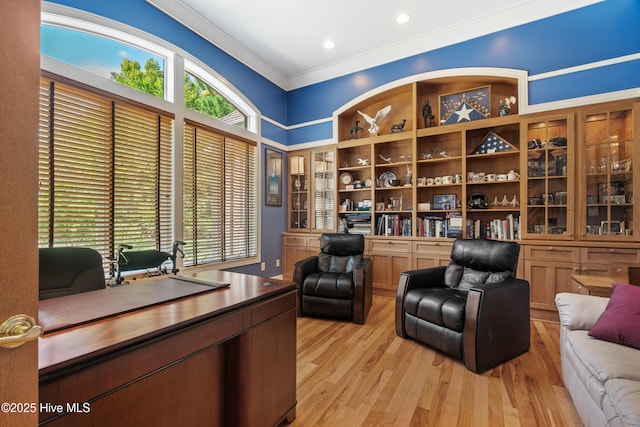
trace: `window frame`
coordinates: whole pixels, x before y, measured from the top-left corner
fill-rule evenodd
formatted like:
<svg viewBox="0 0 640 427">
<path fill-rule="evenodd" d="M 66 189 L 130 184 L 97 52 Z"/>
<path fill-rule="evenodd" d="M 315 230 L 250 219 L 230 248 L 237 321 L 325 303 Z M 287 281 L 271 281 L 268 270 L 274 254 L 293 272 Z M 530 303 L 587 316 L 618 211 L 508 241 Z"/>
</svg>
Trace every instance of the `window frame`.
<svg viewBox="0 0 640 427">
<path fill-rule="evenodd" d="M 132 103 L 142 105 L 146 108 L 168 112 L 174 116 L 173 137 L 174 168 L 173 195 L 173 228 L 174 240 L 183 240 L 183 136 L 185 119 L 219 131 L 230 136 L 256 145 L 256 169 L 255 184 L 256 216 L 257 220 L 256 233 L 257 248 L 255 256 L 201 265 L 187 268 L 193 269 L 204 268 L 231 268 L 259 263 L 261 256 L 261 226 L 260 167 L 261 153 L 260 128 L 261 116 L 258 110 L 244 95 L 208 66 L 189 53 L 165 41 L 143 31 L 109 19 L 65 6 L 44 2 L 40 19 L 42 24 L 63 26 L 67 28 L 91 32 L 102 37 L 106 36 L 166 58 L 165 69 L 165 99 L 161 99 L 41 54 L 41 70 L 52 74 L 75 84 L 106 92 L 114 96 L 123 98 Z M 233 103 L 247 118 L 247 128 L 244 129 L 188 109 L 184 105 L 183 81 L 185 71 L 197 76 Z M 180 258 L 178 266 L 182 268 L 182 262 Z"/>
</svg>

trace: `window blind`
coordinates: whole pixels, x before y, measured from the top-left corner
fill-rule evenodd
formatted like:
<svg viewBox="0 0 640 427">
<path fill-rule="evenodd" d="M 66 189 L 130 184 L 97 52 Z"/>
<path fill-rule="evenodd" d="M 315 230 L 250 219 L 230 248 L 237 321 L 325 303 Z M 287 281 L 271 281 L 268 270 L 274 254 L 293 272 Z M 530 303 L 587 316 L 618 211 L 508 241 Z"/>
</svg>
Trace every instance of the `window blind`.
<svg viewBox="0 0 640 427">
<path fill-rule="evenodd" d="M 257 252 L 257 227 L 256 150 L 255 144 L 224 136 L 213 130 L 189 122 L 184 125 L 184 236 L 186 243 L 185 249 L 185 264 L 194 265 L 210 262 L 218 262 L 255 256 Z"/>
<path fill-rule="evenodd" d="M 170 250 L 172 243 L 171 195 L 172 175 L 172 144 L 173 122 L 171 118 L 69 85 L 43 78 L 40 86 L 39 225 L 39 245 L 44 246 L 86 246 L 99 250 L 106 262 L 114 256 L 115 247 L 120 244 L 130 244 L 136 249 L 153 249 Z"/>
</svg>

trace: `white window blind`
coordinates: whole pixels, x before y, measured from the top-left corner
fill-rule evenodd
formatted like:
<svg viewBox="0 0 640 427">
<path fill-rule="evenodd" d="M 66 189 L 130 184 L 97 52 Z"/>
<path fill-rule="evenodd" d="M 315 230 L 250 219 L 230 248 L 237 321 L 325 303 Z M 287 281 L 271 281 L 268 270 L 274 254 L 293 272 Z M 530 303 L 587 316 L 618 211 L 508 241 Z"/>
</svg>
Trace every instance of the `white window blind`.
<svg viewBox="0 0 640 427">
<path fill-rule="evenodd" d="M 136 249 L 153 249 L 170 250 L 172 243 L 171 192 L 172 178 L 172 145 L 173 119 L 165 116 L 69 85 L 43 78 L 40 89 L 39 224 L 39 246 L 86 246 L 98 250 L 106 261 L 114 256 L 115 247 L 120 244 L 130 244 Z"/>
<path fill-rule="evenodd" d="M 184 128 L 184 220 L 185 264 L 194 265 L 210 262 L 218 262 L 255 256 L 257 252 L 257 231 L 256 148 L 254 144 L 225 136 L 213 130 L 188 122 Z"/>
</svg>

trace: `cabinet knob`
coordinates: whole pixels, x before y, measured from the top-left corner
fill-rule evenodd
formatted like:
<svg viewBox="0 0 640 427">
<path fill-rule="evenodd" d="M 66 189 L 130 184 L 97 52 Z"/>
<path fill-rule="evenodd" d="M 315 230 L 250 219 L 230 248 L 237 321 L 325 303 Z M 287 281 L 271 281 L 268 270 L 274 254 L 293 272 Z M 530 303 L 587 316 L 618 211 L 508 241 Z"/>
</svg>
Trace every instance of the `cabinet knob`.
<svg viewBox="0 0 640 427">
<path fill-rule="evenodd" d="M 583 267 L 582 270 L 583 272 L 587 272 L 589 270 L 585 267 Z"/>
<path fill-rule="evenodd" d="M 611 253 L 615 253 L 615 249 L 611 249 L 613 248 L 609 249 L 610 254 Z"/>
<path fill-rule="evenodd" d="M 577 272 L 579 271 L 579 266 L 578 268 L 577 266 L 572 269 Z"/>
<path fill-rule="evenodd" d="M 619 266 L 616 270 L 616 272 L 620 273 L 622 270 Z"/>
</svg>

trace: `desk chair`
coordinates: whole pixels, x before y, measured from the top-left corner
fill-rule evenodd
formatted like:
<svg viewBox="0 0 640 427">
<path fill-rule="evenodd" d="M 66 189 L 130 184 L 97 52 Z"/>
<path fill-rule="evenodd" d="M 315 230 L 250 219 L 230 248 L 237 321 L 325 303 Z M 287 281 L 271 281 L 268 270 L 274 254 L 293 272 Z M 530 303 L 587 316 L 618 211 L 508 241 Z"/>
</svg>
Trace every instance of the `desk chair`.
<svg viewBox="0 0 640 427">
<path fill-rule="evenodd" d="M 101 255 L 93 249 L 80 247 L 58 247 L 54 248 L 39 248 L 39 296 L 41 300 L 83 292 L 91 291 L 105 288 L 105 279 Z"/>
</svg>

